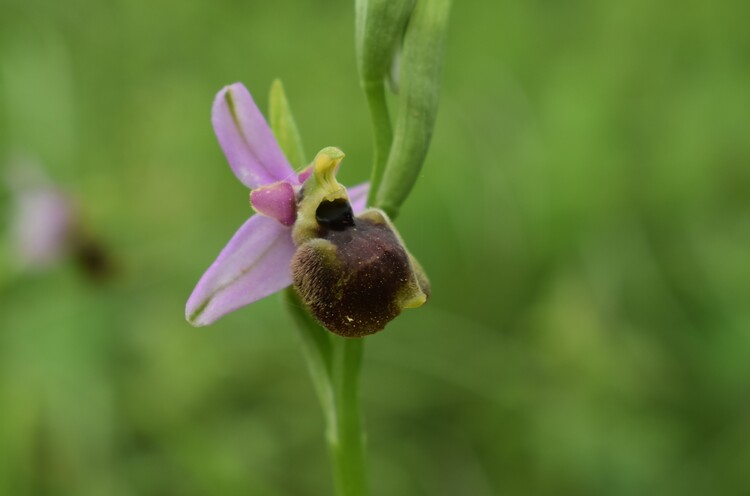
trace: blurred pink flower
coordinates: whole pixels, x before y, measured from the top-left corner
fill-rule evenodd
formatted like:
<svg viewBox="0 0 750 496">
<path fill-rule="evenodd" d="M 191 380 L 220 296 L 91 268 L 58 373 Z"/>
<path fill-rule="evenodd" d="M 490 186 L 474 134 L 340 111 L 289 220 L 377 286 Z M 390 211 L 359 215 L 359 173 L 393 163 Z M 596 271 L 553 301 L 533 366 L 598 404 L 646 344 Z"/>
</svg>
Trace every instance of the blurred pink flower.
<svg viewBox="0 0 750 496">
<path fill-rule="evenodd" d="M 28 268 L 45 268 L 59 261 L 70 253 L 77 224 L 77 217 L 72 199 L 64 192 L 53 184 L 37 166 L 24 163 L 12 169 L 8 182 L 13 193 L 14 203 L 11 211 L 10 228 L 10 238 L 16 258 L 21 265 Z"/>
</svg>

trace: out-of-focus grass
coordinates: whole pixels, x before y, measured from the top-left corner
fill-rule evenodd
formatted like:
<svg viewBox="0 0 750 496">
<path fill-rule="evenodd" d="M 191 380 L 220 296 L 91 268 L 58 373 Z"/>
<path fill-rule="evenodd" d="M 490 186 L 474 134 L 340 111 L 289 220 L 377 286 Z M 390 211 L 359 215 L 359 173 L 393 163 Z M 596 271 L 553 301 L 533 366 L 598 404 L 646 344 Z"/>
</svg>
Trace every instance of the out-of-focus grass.
<svg viewBox="0 0 750 496">
<path fill-rule="evenodd" d="M 750 34 L 745 26 L 750 10 L 740 2 L 454 2 L 441 109 L 428 164 L 399 221 L 399 229 L 432 278 L 434 297 L 424 309 L 408 312 L 368 342 L 364 381 L 373 494 L 515 494 L 540 495 L 743 494 L 750 491 L 750 396 L 750 138 Z M 282 78 L 309 152 L 334 144 L 348 153 L 341 174 L 348 184 L 367 178 L 370 157 L 369 123 L 355 73 L 352 5 L 348 2 L 0 1 L 0 152 L 33 156 L 81 203 L 90 230 L 99 234 L 116 258 L 117 276 L 105 285 L 91 285 L 69 265 L 31 276 L 14 272 L 5 237 L 0 285 L 0 493 L 17 495 L 328 494 L 331 489 L 318 408 L 288 319 L 275 296 L 240 311 L 208 329 L 192 329 L 182 320 L 184 302 L 198 278 L 249 212 L 247 192 L 231 174 L 210 130 L 210 101 L 222 85 L 243 80 L 263 106 L 271 79 Z M 2 190 L 0 212 L 6 219 L 11 198 Z"/>
</svg>

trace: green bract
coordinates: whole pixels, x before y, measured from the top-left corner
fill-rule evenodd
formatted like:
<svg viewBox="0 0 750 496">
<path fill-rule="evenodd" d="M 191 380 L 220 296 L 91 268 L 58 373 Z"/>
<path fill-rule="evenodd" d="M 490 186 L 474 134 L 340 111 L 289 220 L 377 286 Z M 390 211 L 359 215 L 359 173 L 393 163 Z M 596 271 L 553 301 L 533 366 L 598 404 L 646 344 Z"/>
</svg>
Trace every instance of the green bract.
<svg viewBox="0 0 750 496">
<path fill-rule="evenodd" d="M 363 87 L 372 84 L 382 84 L 391 67 L 391 63 L 396 47 L 400 42 L 407 22 L 415 4 L 415 0 L 356 0 L 355 4 L 356 16 L 356 45 L 359 71 Z"/>
<path fill-rule="evenodd" d="M 399 65 L 399 101 L 393 141 L 383 176 L 375 195 L 375 203 L 394 218 L 416 182 L 429 147 L 437 110 L 443 52 L 450 0 L 419 0 L 410 18 L 404 37 Z"/>
<path fill-rule="evenodd" d="M 305 165 L 305 156 L 300 135 L 296 123 L 290 110 L 283 86 L 280 80 L 276 79 L 271 85 L 270 94 L 269 115 L 270 125 L 281 148 L 292 166 L 298 168 Z"/>
</svg>

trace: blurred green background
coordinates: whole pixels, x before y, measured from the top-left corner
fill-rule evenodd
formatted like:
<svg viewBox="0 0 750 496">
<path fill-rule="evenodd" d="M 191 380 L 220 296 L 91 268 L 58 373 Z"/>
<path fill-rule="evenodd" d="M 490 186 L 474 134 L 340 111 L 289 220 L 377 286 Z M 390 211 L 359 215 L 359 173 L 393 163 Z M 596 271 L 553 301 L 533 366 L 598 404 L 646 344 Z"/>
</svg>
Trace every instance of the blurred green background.
<svg viewBox="0 0 750 496">
<path fill-rule="evenodd" d="M 750 495 L 750 35 L 748 2 L 481 0 L 453 4 L 438 123 L 424 172 L 397 225 L 432 279 L 433 299 L 424 309 L 409 311 L 367 342 L 363 386 L 373 495 Z M 117 267 L 113 279 L 93 285 L 70 262 L 36 274 L 15 269 L 6 228 L 0 242 L 0 495 L 323 495 L 332 492 L 320 413 L 290 321 L 276 295 L 232 314 L 210 328 L 193 329 L 183 320 L 184 304 L 198 278 L 250 212 L 246 189 L 232 176 L 212 132 L 209 116 L 213 96 L 225 84 L 243 80 L 265 110 L 269 84 L 281 77 L 309 154 L 333 144 L 347 152 L 341 181 L 350 184 L 367 179 L 371 153 L 369 121 L 355 71 L 352 1 L 332 1 L 0 0 L 0 157 L 33 156 L 79 202 L 88 227 L 108 247 Z M 13 197 L 1 189 L 0 214 L 6 226 Z"/>
</svg>

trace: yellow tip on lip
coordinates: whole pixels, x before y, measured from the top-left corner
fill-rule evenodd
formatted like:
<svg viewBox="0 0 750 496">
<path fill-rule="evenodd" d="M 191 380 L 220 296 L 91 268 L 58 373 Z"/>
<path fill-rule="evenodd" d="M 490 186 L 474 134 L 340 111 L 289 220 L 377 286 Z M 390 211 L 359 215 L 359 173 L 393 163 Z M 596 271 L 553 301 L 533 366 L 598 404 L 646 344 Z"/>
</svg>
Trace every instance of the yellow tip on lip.
<svg viewBox="0 0 750 496">
<path fill-rule="evenodd" d="M 316 174 L 323 175 L 335 174 L 337 166 L 340 164 L 345 155 L 341 150 L 335 147 L 327 147 L 320 151 L 316 156 L 314 161 Z"/>
<path fill-rule="evenodd" d="M 333 200 L 339 198 L 348 199 L 345 188 L 336 180 L 336 174 L 339 166 L 345 155 L 341 150 L 335 147 L 327 147 L 320 151 L 316 156 L 313 163 L 315 179 L 323 192 L 323 197 L 327 200 Z"/>
<path fill-rule="evenodd" d="M 427 296 L 422 291 L 403 302 L 403 308 L 417 308 L 423 305 L 427 300 Z"/>
</svg>

